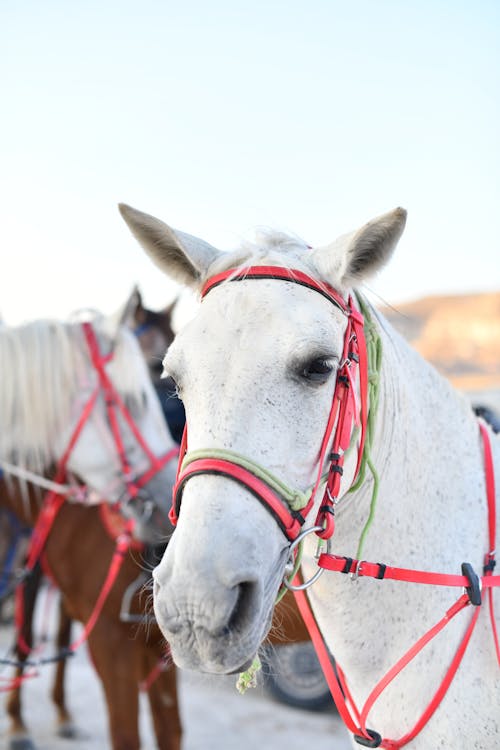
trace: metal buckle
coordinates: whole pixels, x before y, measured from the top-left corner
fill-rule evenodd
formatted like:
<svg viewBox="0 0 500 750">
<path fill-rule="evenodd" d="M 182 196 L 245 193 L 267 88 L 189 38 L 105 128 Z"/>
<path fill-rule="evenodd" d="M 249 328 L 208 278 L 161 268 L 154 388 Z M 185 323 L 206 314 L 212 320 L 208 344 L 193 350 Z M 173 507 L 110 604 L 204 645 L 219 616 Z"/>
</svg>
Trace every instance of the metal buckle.
<svg viewBox="0 0 500 750">
<path fill-rule="evenodd" d="M 350 574 L 350 577 L 351 581 L 356 581 L 359 577 L 360 572 L 362 564 L 363 564 L 363 560 L 358 560 L 356 566 L 356 567 L 354 572 Z"/>
<path fill-rule="evenodd" d="M 289 556 L 283 580 L 283 584 L 288 590 L 295 591 L 305 590 L 315 583 L 324 572 L 324 568 L 318 568 L 317 572 L 307 581 L 297 585 L 293 584 L 291 580 L 286 576 L 292 571 L 295 560 L 293 554 L 295 550 L 302 540 L 311 533 L 315 533 L 323 530 L 323 526 L 315 526 L 302 531 L 291 544 L 289 548 Z M 331 549 L 331 538 L 326 541 L 326 550 L 329 555 Z M 319 558 L 319 545 L 315 556 L 315 560 Z"/>
</svg>

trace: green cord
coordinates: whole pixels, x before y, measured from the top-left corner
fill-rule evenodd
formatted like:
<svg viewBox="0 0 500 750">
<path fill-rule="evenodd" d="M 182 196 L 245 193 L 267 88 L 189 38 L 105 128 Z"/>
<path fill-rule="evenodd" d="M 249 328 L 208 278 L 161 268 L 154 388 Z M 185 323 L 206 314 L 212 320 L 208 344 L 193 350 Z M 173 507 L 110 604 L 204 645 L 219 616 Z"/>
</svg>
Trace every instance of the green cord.
<svg viewBox="0 0 500 750">
<path fill-rule="evenodd" d="M 292 510 L 298 511 L 304 508 L 307 504 L 312 493 L 312 488 L 304 492 L 289 487 L 280 479 L 270 471 L 248 458 L 236 452 L 224 449 L 219 449 L 205 450 L 201 449 L 192 451 L 187 453 L 182 464 L 182 470 L 194 461 L 207 458 L 225 460 L 240 466 L 248 471 L 266 483 L 272 489 L 282 496 Z"/>
<path fill-rule="evenodd" d="M 367 429 L 364 449 L 361 461 L 360 470 L 358 478 L 348 492 L 354 492 L 363 484 L 366 474 L 366 467 L 370 470 L 374 481 L 368 517 L 360 535 L 356 554 L 356 558 L 360 560 L 366 538 L 374 519 L 378 497 L 379 487 L 379 475 L 373 463 L 371 455 L 375 426 L 375 420 L 379 404 L 380 374 L 382 359 L 382 341 L 374 324 L 367 305 L 361 296 L 357 294 L 357 300 L 365 321 L 365 334 L 367 350 L 368 372 L 368 397 L 369 409 L 367 419 Z"/>
</svg>

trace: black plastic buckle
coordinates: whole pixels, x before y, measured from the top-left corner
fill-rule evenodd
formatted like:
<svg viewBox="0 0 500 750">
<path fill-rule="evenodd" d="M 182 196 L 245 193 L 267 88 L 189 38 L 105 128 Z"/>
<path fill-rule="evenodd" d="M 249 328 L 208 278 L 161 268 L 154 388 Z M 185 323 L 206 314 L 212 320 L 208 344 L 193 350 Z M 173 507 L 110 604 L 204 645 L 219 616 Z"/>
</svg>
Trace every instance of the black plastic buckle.
<svg viewBox="0 0 500 750">
<path fill-rule="evenodd" d="M 346 557 L 345 559 L 345 563 L 344 567 L 340 572 L 345 574 L 349 573 L 352 565 L 353 559 L 354 558 Z"/>
<path fill-rule="evenodd" d="M 333 516 L 335 516 L 335 510 L 333 506 L 329 505 L 321 505 L 319 509 L 319 514 L 323 514 L 323 515 L 327 513 Z"/>
<path fill-rule="evenodd" d="M 473 569 L 471 564 L 464 562 L 461 567 L 462 573 L 470 582 L 470 587 L 465 587 L 465 591 L 469 598 L 471 604 L 475 606 L 480 606 L 482 602 L 480 580 L 479 578 Z"/>
<path fill-rule="evenodd" d="M 370 739 L 362 735 L 353 735 L 354 740 L 360 745 L 370 748 L 376 748 L 380 746 L 382 742 L 382 738 L 380 734 L 373 730 L 367 728 L 365 731 L 369 735 Z"/>
<path fill-rule="evenodd" d="M 339 453 L 332 452 L 328 455 L 328 459 L 330 462 L 335 461 L 339 461 L 341 457 L 341 454 Z"/>
<path fill-rule="evenodd" d="M 292 510 L 291 513 L 292 517 L 299 522 L 300 526 L 304 524 L 306 519 L 305 518 L 300 512 L 301 511 Z"/>
<path fill-rule="evenodd" d="M 493 571 L 496 566 L 496 561 L 492 556 L 484 566 L 483 569 L 483 574 L 486 575 L 490 572 L 494 572 Z"/>
<path fill-rule="evenodd" d="M 379 567 L 378 574 L 377 572 L 376 578 L 380 580 L 384 579 L 385 574 L 387 566 L 386 564 L 381 563 L 377 563 Z"/>
</svg>

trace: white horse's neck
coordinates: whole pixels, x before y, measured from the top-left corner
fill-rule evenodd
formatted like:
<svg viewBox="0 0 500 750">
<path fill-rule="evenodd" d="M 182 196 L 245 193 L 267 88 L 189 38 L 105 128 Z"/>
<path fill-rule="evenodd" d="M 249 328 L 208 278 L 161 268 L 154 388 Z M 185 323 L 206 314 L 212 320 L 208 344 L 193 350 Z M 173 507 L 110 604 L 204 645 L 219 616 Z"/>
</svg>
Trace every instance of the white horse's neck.
<svg viewBox="0 0 500 750">
<path fill-rule="evenodd" d="M 380 490 L 374 519 L 361 556 L 367 560 L 396 566 L 459 574 L 461 562 L 468 561 L 481 576 L 484 554 L 487 550 L 487 509 L 482 448 L 476 419 L 469 404 L 384 321 L 377 321 L 384 349 L 380 378 L 380 398 L 372 457 L 380 476 Z M 346 672 L 357 700 L 364 700 L 377 681 L 428 628 L 440 619 L 462 591 L 438 587 L 362 579 L 351 581 L 348 576 L 325 573 L 311 590 L 311 598 L 328 645 Z M 447 629 L 445 638 L 432 643 L 425 654 L 409 669 L 394 691 L 390 688 L 387 692 L 390 703 L 384 698 L 372 714 L 382 722 L 381 730 L 390 734 L 392 725 L 396 735 L 423 710 L 432 690 L 437 688 L 445 667 L 458 645 L 459 635 L 463 628 L 463 621 Z M 355 557 L 361 531 L 368 515 L 372 485 L 369 479 L 358 492 L 343 498 L 339 505 L 332 550 L 336 554 Z M 500 458 L 499 443 L 494 441 L 497 466 Z"/>
</svg>

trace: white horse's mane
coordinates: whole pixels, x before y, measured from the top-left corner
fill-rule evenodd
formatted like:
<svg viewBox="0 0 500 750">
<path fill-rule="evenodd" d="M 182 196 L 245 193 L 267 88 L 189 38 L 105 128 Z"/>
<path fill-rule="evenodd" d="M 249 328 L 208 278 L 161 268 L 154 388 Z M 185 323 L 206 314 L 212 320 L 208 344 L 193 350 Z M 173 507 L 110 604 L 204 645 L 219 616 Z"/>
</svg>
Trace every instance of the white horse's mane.
<svg viewBox="0 0 500 750">
<path fill-rule="evenodd" d="M 244 241 L 238 249 L 224 254 L 216 259 L 207 271 L 206 278 L 233 268 L 240 269 L 245 266 L 254 265 L 265 262 L 271 265 L 278 265 L 289 269 L 296 268 L 305 272 L 312 270 L 312 264 L 307 264 L 307 255 L 308 245 L 298 237 L 267 228 L 256 231 L 255 241 Z"/>
<path fill-rule="evenodd" d="M 59 431 L 67 425 L 70 418 L 79 416 L 72 413 L 72 406 L 80 391 L 90 394 L 90 389 L 97 382 L 95 371 L 90 361 L 82 330 L 80 325 L 49 320 L 38 320 L 15 328 L 0 326 L 0 459 L 21 465 L 40 472 L 53 463 L 55 458 L 53 443 Z M 113 381 L 121 395 L 129 404 L 141 398 L 141 391 L 144 363 L 131 333 L 121 327 L 114 342 L 113 369 Z M 103 329 L 104 318 L 96 317 L 92 322 L 105 353 L 111 349 L 112 341 Z"/>
</svg>

